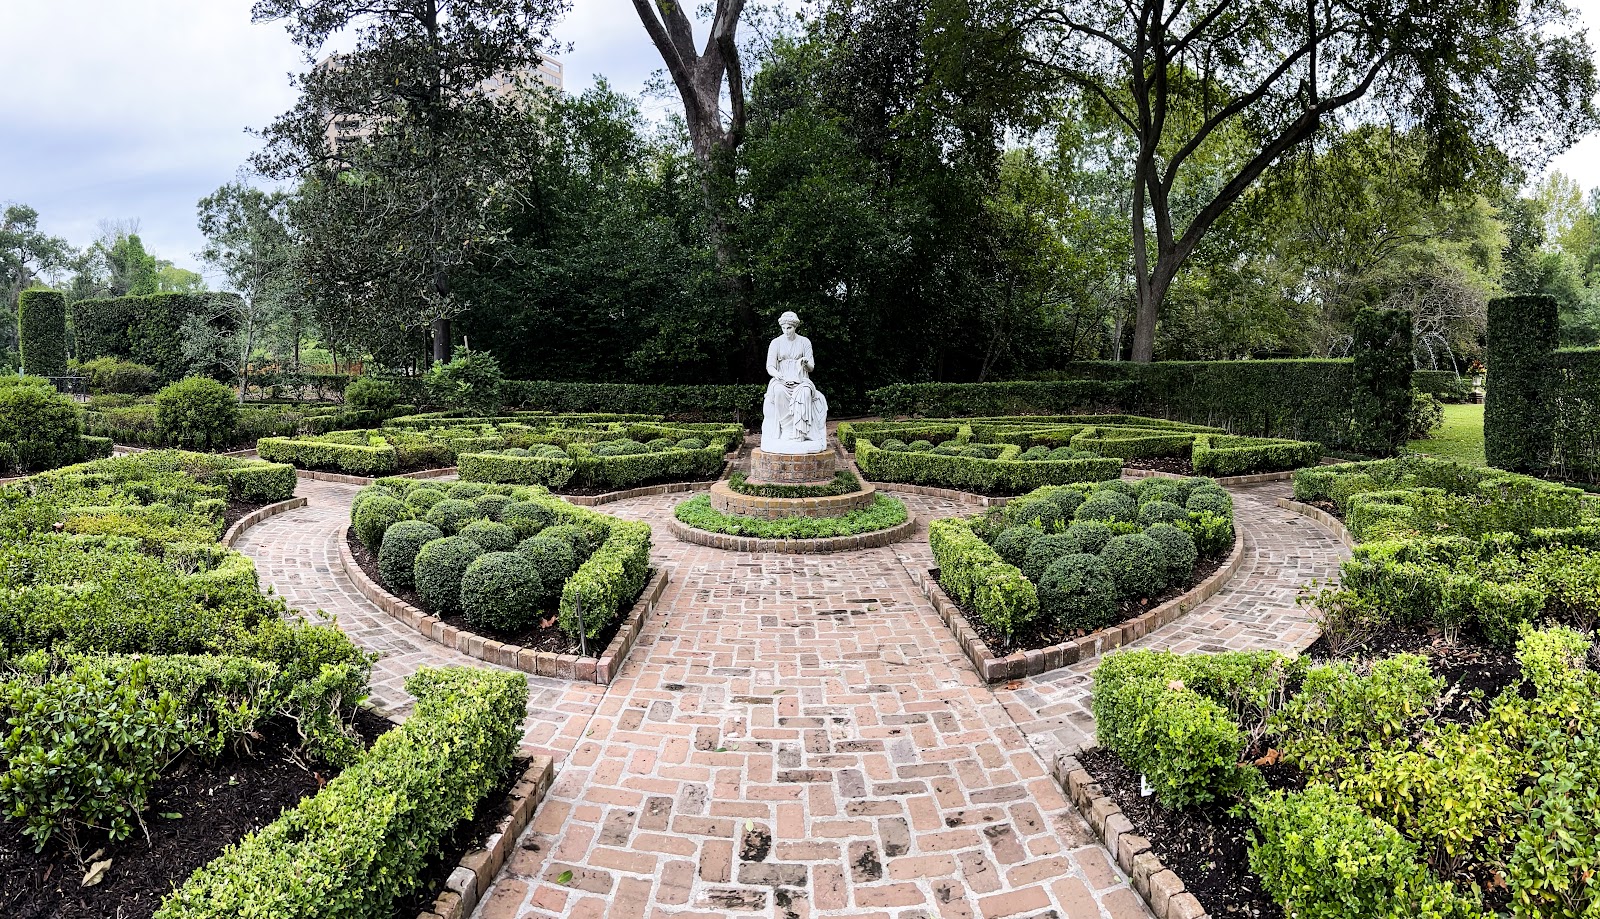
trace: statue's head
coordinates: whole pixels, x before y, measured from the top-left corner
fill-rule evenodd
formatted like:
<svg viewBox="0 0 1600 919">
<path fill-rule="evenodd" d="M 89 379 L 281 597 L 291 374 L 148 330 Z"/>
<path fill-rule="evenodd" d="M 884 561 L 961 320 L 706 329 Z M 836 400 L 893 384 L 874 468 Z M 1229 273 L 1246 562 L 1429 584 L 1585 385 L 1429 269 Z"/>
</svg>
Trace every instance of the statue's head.
<svg viewBox="0 0 1600 919">
<path fill-rule="evenodd" d="M 786 334 L 792 333 L 799 325 L 799 319 L 796 313 L 792 311 L 786 311 L 778 318 L 778 323 L 782 331 Z"/>
</svg>

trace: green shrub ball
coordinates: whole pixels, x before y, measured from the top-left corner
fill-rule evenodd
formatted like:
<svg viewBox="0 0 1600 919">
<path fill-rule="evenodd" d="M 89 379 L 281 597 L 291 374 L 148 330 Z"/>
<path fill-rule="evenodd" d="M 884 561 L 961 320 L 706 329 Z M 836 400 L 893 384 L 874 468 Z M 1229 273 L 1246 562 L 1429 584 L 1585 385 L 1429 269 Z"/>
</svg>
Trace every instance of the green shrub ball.
<svg viewBox="0 0 1600 919">
<path fill-rule="evenodd" d="M 1033 542 L 1027 552 L 1023 563 L 1020 567 L 1025 577 L 1036 584 L 1048 566 L 1057 559 L 1073 552 L 1072 544 L 1064 534 L 1052 534 L 1042 536 Z"/>
<path fill-rule="evenodd" d="M 500 521 L 512 527 L 520 537 L 526 538 L 537 534 L 554 523 L 554 513 L 543 505 L 535 502 L 514 502 L 501 509 Z"/>
<path fill-rule="evenodd" d="M 446 494 L 442 490 L 434 488 L 418 488 L 411 491 L 405 498 L 407 504 L 415 508 L 420 512 L 425 513 L 440 502 L 446 500 Z"/>
<path fill-rule="evenodd" d="M 476 506 L 471 501 L 451 498 L 445 498 L 427 511 L 424 519 L 438 527 L 448 535 L 455 535 L 464 527 L 481 516 Z"/>
<path fill-rule="evenodd" d="M 1119 494 L 1129 498 L 1137 498 L 1137 483 L 1119 479 L 1114 479 L 1096 483 L 1095 490 L 1096 495 L 1107 493 Z"/>
<path fill-rule="evenodd" d="M 82 458 L 81 426 L 77 409 L 71 400 L 47 386 L 12 385 L 0 388 L 0 444 L 7 443 L 11 445 L 17 467 L 25 471 L 48 469 L 77 462 Z M 0 474 L 8 473 L 4 462 L 0 460 Z"/>
<path fill-rule="evenodd" d="M 1195 540 L 1188 532 L 1171 523 L 1159 523 L 1149 527 L 1144 534 L 1157 543 L 1161 550 L 1168 585 L 1187 584 L 1193 574 L 1193 570 L 1198 558 L 1198 551 Z"/>
<path fill-rule="evenodd" d="M 550 527 L 543 531 L 541 535 L 562 540 L 572 547 L 576 557 L 581 560 L 586 558 L 593 551 L 588 535 L 584 529 L 572 524 L 563 524 Z"/>
<path fill-rule="evenodd" d="M 1215 490 L 1203 490 L 1197 489 L 1189 498 L 1185 506 L 1189 512 L 1210 512 L 1219 516 L 1231 518 L 1232 512 L 1232 500 L 1226 493 Z"/>
<path fill-rule="evenodd" d="M 481 497 L 487 493 L 485 486 L 475 482 L 455 482 L 446 491 L 447 498 L 470 501 Z"/>
<path fill-rule="evenodd" d="M 515 550 L 533 563 L 552 590 L 558 590 L 574 572 L 579 564 L 571 545 L 560 539 L 541 535 L 522 540 Z"/>
<path fill-rule="evenodd" d="M 902 440 L 895 438 L 889 438 L 881 444 L 880 449 L 892 452 L 902 452 L 906 450 L 907 444 Z"/>
<path fill-rule="evenodd" d="M 1132 523 L 1135 519 L 1136 507 L 1132 498 L 1118 493 L 1101 491 L 1091 496 L 1076 510 L 1074 519 L 1078 521 L 1090 521 Z"/>
<path fill-rule="evenodd" d="M 188 448 L 208 449 L 230 446 L 239 423 L 239 409 L 236 391 L 218 381 L 204 377 L 190 377 L 165 386 L 155 397 L 157 433 L 166 444 Z"/>
<path fill-rule="evenodd" d="M 371 551 L 378 552 L 386 530 L 395 523 L 413 519 L 414 515 L 410 509 L 396 498 L 380 495 L 364 501 L 354 518 L 353 524 L 358 540 Z"/>
<path fill-rule="evenodd" d="M 378 565 L 380 574 L 386 583 L 399 589 L 410 590 L 415 586 L 414 569 L 416 556 L 424 545 L 431 541 L 443 538 L 443 533 L 436 527 L 424 521 L 416 520 L 404 520 L 391 525 L 384 535 L 378 555 Z"/>
<path fill-rule="evenodd" d="M 1176 504 L 1165 501 L 1157 500 L 1140 505 L 1138 512 L 1138 522 L 1140 526 L 1149 527 L 1158 524 L 1184 521 L 1188 520 L 1188 511 Z"/>
<path fill-rule="evenodd" d="M 1046 568 L 1037 584 L 1040 612 L 1063 629 L 1092 631 L 1109 624 L 1117 619 L 1118 585 L 1102 559 L 1093 554 L 1075 553 L 1059 557 Z"/>
<path fill-rule="evenodd" d="M 1050 448 L 1040 445 L 1029 448 L 1020 455 L 1019 459 L 1026 461 L 1040 461 L 1048 459 L 1051 453 Z"/>
<path fill-rule="evenodd" d="M 1002 531 L 994 540 L 993 547 L 1003 560 L 1009 564 L 1021 568 L 1026 558 L 1028 551 L 1037 540 L 1043 536 L 1043 532 L 1033 526 L 1015 526 Z"/>
<path fill-rule="evenodd" d="M 1116 534 L 1110 525 L 1097 521 L 1076 522 L 1064 532 L 1072 554 L 1099 554 Z"/>
<path fill-rule="evenodd" d="M 689 437 L 679 440 L 677 444 L 679 449 L 690 450 L 701 450 L 706 449 L 707 445 L 705 441 L 698 438 Z"/>
<path fill-rule="evenodd" d="M 467 569 L 485 550 L 475 542 L 458 536 L 447 536 L 424 544 L 417 555 L 414 564 L 414 582 L 416 590 L 428 611 L 437 615 L 449 615 L 460 612 L 460 594 L 462 579 Z"/>
<path fill-rule="evenodd" d="M 1004 515 L 1007 522 L 1013 525 L 1029 525 L 1037 522 L 1040 529 L 1047 531 L 1058 528 L 1064 519 L 1060 505 L 1049 499 L 1041 496 L 1029 495 L 1018 499 L 1006 505 Z"/>
<path fill-rule="evenodd" d="M 1069 446 L 1060 446 L 1049 451 L 1048 459 L 1052 461 L 1062 461 L 1077 458 L 1078 452 Z"/>
<path fill-rule="evenodd" d="M 1060 509 L 1064 521 L 1072 520 L 1078 509 L 1087 499 L 1085 492 L 1077 488 L 1059 487 L 1047 493 L 1046 497 Z"/>
<path fill-rule="evenodd" d="M 1120 599 L 1132 599 L 1156 595 L 1166 584 L 1165 557 L 1161 547 L 1154 539 L 1144 534 L 1114 536 L 1099 555 L 1115 581 Z"/>
<path fill-rule="evenodd" d="M 392 381 L 363 376 L 349 382 L 343 393 L 345 404 L 350 410 L 380 412 L 390 410 L 401 401 L 402 395 L 397 384 Z"/>
<path fill-rule="evenodd" d="M 514 552 L 495 551 L 481 555 L 472 561 L 462 576 L 459 591 L 461 608 L 469 624 L 475 628 L 506 632 L 520 632 L 535 623 L 545 602 L 547 592 L 538 570 L 529 560 Z"/>
<path fill-rule="evenodd" d="M 459 535 L 478 544 L 490 552 L 511 552 L 517 544 L 518 538 L 516 531 L 506 524 L 489 520 L 477 520 L 460 529 Z"/>
<path fill-rule="evenodd" d="M 403 497 L 389 487 L 382 485 L 368 485 L 356 493 L 351 505 L 351 516 L 352 522 L 360 511 L 365 502 L 377 497 L 386 497 L 403 501 Z"/>
<path fill-rule="evenodd" d="M 931 441 L 925 440 L 916 440 L 909 443 L 906 448 L 908 452 L 924 452 L 932 450 L 934 446 Z"/>
<path fill-rule="evenodd" d="M 663 452 L 676 447 L 676 443 L 671 438 L 663 437 L 650 439 L 646 444 L 651 452 Z"/>
<path fill-rule="evenodd" d="M 1137 499 L 1142 504 L 1159 501 L 1165 501 L 1180 505 L 1187 497 L 1187 491 L 1181 488 L 1177 480 L 1169 479 L 1162 477 L 1151 477 L 1142 480 L 1136 485 Z M 1178 499 L 1181 492 L 1184 499 Z"/>
<path fill-rule="evenodd" d="M 495 494 L 486 494 L 473 501 L 482 514 L 490 520 L 497 521 L 501 520 L 504 509 L 515 501 L 510 496 Z"/>
</svg>

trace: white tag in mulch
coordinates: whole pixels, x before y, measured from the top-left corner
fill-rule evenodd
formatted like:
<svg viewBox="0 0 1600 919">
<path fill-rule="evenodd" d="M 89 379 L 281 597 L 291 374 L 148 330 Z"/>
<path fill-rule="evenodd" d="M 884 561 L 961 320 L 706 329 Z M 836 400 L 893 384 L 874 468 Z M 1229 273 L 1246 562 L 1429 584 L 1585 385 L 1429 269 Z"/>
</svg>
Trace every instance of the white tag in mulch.
<svg viewBox="0 0 1600 919">
<path fill-rule="evenodd" d="M 1148 797 L 1152 795 L 1155 789 L 1149 782 L 1146 776 L 1142 774 L 1140 776 L 1140 791 L 1141 797 Z"/>
</svg>

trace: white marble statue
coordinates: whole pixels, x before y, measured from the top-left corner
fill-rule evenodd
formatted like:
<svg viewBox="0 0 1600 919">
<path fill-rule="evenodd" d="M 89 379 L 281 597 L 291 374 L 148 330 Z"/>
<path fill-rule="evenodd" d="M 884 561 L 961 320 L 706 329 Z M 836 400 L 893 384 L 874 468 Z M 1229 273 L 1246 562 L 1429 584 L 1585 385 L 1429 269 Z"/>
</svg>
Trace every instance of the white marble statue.
<svg viewBox="0 0 1600 919">
<path fill-rule="evenodd" d="M 793 311 L 783 312 L 778 321 L 783 334 L 771 341 L 765 366 L 771 378 L 764 401 L 764 416 L 760 450 L 774 454 L 803 454 L 821 452 L 827 449 L 826 421 L 827 401 L 812 383 L 809 374 L 815 367 L 814 353 L 809 338 L 795 334 L 800 320 Z"/>
</svg>

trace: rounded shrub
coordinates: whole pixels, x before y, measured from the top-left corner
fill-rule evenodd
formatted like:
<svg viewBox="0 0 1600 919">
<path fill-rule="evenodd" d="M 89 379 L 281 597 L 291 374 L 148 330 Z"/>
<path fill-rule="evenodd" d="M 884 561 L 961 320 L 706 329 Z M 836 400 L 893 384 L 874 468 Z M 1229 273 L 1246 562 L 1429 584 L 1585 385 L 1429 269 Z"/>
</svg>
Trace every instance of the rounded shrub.
<svg viewBox="0 0 1600 919">
<path fill-rule="evenodd" d="M 892 452 L 902 452 L 906 450 L 907 446 L 906 442 L 897 438 L 888 438 L 880 445 L 880 449 Z"/>
<path fill-rule="evenodd" d="M 351 511 L 351 517 L 353 521 L 365 502 L 376 497 L 387 497 L 403 501 L 402 496 L 392 489 L 384 485 L 368 485 L 359 490 L 352 500 Z"/>
<path fill-rule="evenodd" d="M 471 522 L 461 529 L 458 535 L 477 543 L 489 552 L 508 552 L 514 549 L 518 541 L 518 536 L 513 528 L 503 523 L 484 519 Z"/>
<path fill-rule="evenodd" d="M 542 532 L 543 536 L 560 539 L 573 548 L 575 555 L 579 560 L 586 559 L 593 550 L 588 535 L 584 529 L 576 525 L 570 524 L 562 524 L 549 527 Z"/>
<path fill-rule="evenodd" d="M 1119 597 L 1129 599 L 1151 596 L 1159 592 L 1166 584 L 1165 558 L 1160 545 L 1152 538 L 1142 533 L 1112 537 L 1101 552 L 1100 557 L 1116 583 Z"/>
<path fill-rule="evenodd" d="M 1003 510 L 1004 519 L 1013 526 L 1030 524 L 1037 522 L 1040 528 L 1047 530 L 1058 528 L 1063 521 L 1063 515 L 1060 506 L 1048 498 L 1035 495 L 1028 495 L 1008 503 Z"/>
<path fill-rule="evenodd" d="M 1050 448 L 1041 445 L 1037 445 L 1029 448 L 1020 454 L 1019 459 L 1027 461 L 1039 461 L 1048 459 L 1051 453 Z"/>
<path fill-rule="evenodd" d="M 1036 583 L 1050 563 L 1061 557 L 1073 553 L 1072 545 L 1064 534 L 1051 534 L 1042 536 L 1031 544 L 1020 567 L 1025 577 Z"/>
<path fill-rule="evenodd" d="M 484 549 L 473 541 L 457 536 L 448 536 L 425 543 L 416 555 L 413 572 L 415 589 L 429 612 L 448 616 L 460 611 L 460 590 L 462 578 L 472 561 L 484 554 Z"/>
<path fill-rule="evenodd" d="M 240 420 L 236 393 L 226 385 L 207 377 L 189 377 L 162 388 L 155 397 L 156 411 L 155 430 L 165 444 L 196 449 L 211 449 L 231 446 Z"/>
<path fill-rule="evenodd" d="M 1131 498 L 1137 498 L 1137 486 L 1134 482 L 1118 479 L 1095 483 L 1094 489 L 1097 494 L 1109 492 L 1119 494 Z"/>
<path fill-rule="evenodd" d="M 358 540 L 371 551 L 378 552 L 386 530 L 395 523 L 415 518 L 412 510 L 396 498 L 378 495 L 362 503 L 360 510 L 354 515 L 353 524 Z"/>
<path fill-rule="evenodd" d="M 457 482 L 450 485 L 446 492 L 447 498 L 471 501 L 481 497 L 487 493 L 486 487 L 482 484 L 474 482 Z"/>
<path fill-rule="evenodd" d="M 83 455 L 79 415 L 72 401 L 47 384 L 42 386 L 28 385 L 0 386 L 0 444 L 10 444 L 13 452 L 8 461 L 25 471 L 48 469 L 77 462 Z M 0 470 L 9 463 L 0 460 Z"/>
<path fill-rule="evenodd" d="M 935 446 L 930 452 L 936 455 L 954 456 L 963 454 L 964 446 L 954 441 L 948 441 Z"/>
<path fill-rule="evenodd" d="M 1007 563 L 1021 568 L 1029 550 L 1036 541 L 1044 535 L 1041 530 L 1031 526 L 1014 526 L 1002 531 L 994 540 L 993 547 L 1003 560 Z"/>
<path fill-rule="evenodd" d="M 675 448 L 676 445 L 673 439 L 665 437 L 658 437 L 650 440 L 646 442 L 646 447 L 652 452 L 663 452 L 667 450 Z"/>
<path fill-rule="evenodd" d="M 1186 509 L 1191 512 L 1209 512 L 1222 517 L 1231 517 L 1232 511 L 1232 499 L 1224 493 L 1197 489 L 1189 498 L 1186 504 Z"/>
<path fill-rule="evenodd" d="M 678 440 L 677 447 L 684 450 L 703 450 L 708 446 L 706 442 L 700 438 L 689 437 Z"/>
<path fill-rule="evenodd" d="M 1147 527 L 1162 523 L 1171 523 L 1188 519 L 1188 512 L 1182 507 L 1170 502 L 1157 500 L 1140 505 L 1138 511 L 1138 522 L 1140 526 Z"/>
<path fill-rule="evenodd" d="M 1078 507 L 1073 519 L 1080 521 L 1093 521 L 1131 523 L 1135 521 L 1136 507 L 1132 498 L 1115 492 L 1097 491 Z"/>
<path fill-rule="evenodd" d="M 500 451 L 500 455 L 511 457 L 525 458 L 533 455 L 528 449 L 517 447 L 513 447 Z"/>
<path fill-rule="evenodd" d="M 1054 461 L 1062 461 L 1077 458 L 1079 452 L 1068 446 L 1060 446 L 1049 451 L 1048 459 Z"/>
<path fill-rule="evenodd" d="M 116 394 L 139 395 L 156 391 L 157 373 L 155 368 L 147 365 L 108 356 L 104 356 L 80 363 L 78 372 L 85 377 L 89 391 L 93 394 Z"/>
<path fill-rule="evenodd" d="M 535 622 L 548 594 L 538 570 L 529 560 L 514 552 L 491 551 L 474 559 L 463 574 L 460 585 L 460 604 L 467 621 L 476 628 L 508 632 L 522 631 Z"/>
<path fill-rule="evenodd" d="M 911 452 L 924 452 L 932 450 L 934 446 L 931 441 L 921 439 L 910 442 L 905 449 Z"/>
<path fill-rule="evenodd" d="M 396 522 L 385 532 L 378 555 L 378 565 L 380 574 L 386 583 L 399 589 L 409 590 L 415 586 L 414 569 L 416 556 L 426 543 L 442 538 L 444 534 L 436 527 L 424 521 L 412 519 Z"/>
<path fill-rule="evenodd" d="M 1072 524 L 1063 534 L 1067 539 L 1073 554 L 1098 554 L 1116 534 L 1111 525 L 1098 521 L 1080 521 Z"/>
<path fill-rule="evenodd" d="M 1063 520 L 1069 521 L 1073 519 L 1077 510 L 1087 499 L 1085 492 L 1076 488 L 1062 487 L 1054 489 L 1047 494 L 1047 498 L 1061 510 Z"/>
<path fill-rule="evenodd" d="M 1181 490 L 1177 480 L 1160 477 L 1149 477 L 1138 482 L 1136 486 L 1137 499 L 1141 504 L 1158 501 L 1165 501 L 1177 504 L 1183 503 L 1177 498 Z"/>
<path fill-rule="evenodd" d="M 501 510 L 500 521 L 509 525 L 524 539 L 540 532 L 553 523 L 555 519 L 554 513 L 542 504 L 526 501 L 518 501 L 507 505 Z"/>
<path fill-rule="evenodd" d="M 392 409 L 401 402 L 402 395 L 396 382 L 363 376 L 350 381 L 343 393 L 345 404 L 349 409 L 358 411 L 385 412 Z"/>
<path fill-rule="evenodd" d="M 1170 523 L 1158 523 L 1149 527 L 1144 533 L 1160 547 L 1168 585 L 1186 584 L 1191 577 L 1198 558 L 1198 550 L 1194 539 L 1188 532 Z"/>
<path fill-rule="evenodd" d="M 415 508 L 420 512 L 425 513 L 431 509 L 440 502 L 446 500 L 446 496 L 443 490 L 431 487 L 415 488 L 405 497 L 406 503 Z"/>
<path fill-rule="evenodd" d="M 448 535 L 455 535 L 464 527 L 474 520 L 480 518 L 480 514 L 475 504 L 468 500 L 447 498 L 436 503 L 427 511 L 424 519 L 438 527 Z"/>
<path fill-rule="evenodd" d="M 980 447 L 973 444 L 959 450 L 959 455 L 967 458 L 982 459 L 988 458 L 988 454 Z"/>
<path fill-rule="evenodd" d="M 515 502 L 510 496 L 499 494 L 486 494 L 472 501 L 489 520 L 500 520 L 505 507 Z"/>
<path fill-rule="evenodd" d="M 1095 630 L 1111 623 L 1117 618 L 1118 586 L 1102 559 L 1093 554 L 1074 553 L 1059 557 L 1046 568 L 1037 584 L 1040 612 L 1065 630 Z"/>
<path fill-rule="evenodd" d="M 550 538 L 540 535 L 523 540 L 517 547 L 516 552 L 528 559 L 540 572 L 541 577 L 551 593 L 558 593 L 568 577 L 577 569 L 576 557 L 570 545 L 559 538 Z"/>
</svg>

